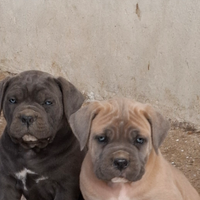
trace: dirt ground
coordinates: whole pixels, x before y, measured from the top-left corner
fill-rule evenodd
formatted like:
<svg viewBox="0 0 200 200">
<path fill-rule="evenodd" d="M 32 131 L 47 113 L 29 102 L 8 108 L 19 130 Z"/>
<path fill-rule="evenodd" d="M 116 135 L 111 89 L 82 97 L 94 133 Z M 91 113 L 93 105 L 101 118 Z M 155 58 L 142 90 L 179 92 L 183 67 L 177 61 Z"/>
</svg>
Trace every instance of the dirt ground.
<svg viewBox="0 0 200 200">
<path fill-rule="evenodd" d="M 197 190 L 200 194 L 200 134 L 198 133 L 194 133 L 190 131 L 184 131 L 180 129 L 176 129 L 174 130 L 170 130 L 170 131 L 167 137 L 161 147 L 161 151 L 167 160 L 174 166 L 181 170 L 190 181 L 192 184 Z"/>
<path fill-rule="evenodd" d="M 172 129 L 170 130 L 168 135 L 161 147 L 161 151 L 167 160 L 174 166 L 181 170 L 190 181 L 192 184 L 197 190 L 200 194 L 200 133 L 196 133 L 191 131 L 185 131 L 179 128 L 175 128 L 177 129 Z M 0 123 L 0 136 L 3 131 L 5 125 L 5 121 L 1 114 Z M 4 78 L 5 74 L 0 73 L 0 80 Z"/>
</svg>

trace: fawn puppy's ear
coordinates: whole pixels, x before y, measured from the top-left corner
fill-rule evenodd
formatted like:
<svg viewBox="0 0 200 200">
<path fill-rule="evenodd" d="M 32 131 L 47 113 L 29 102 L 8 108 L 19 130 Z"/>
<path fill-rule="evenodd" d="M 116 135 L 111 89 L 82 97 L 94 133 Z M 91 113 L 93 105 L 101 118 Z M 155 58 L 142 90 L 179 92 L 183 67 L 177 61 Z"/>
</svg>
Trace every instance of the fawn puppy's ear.
<svg viewBox="0 0 200 200">
<path fill-rule="evenodd" d="M 92 121 L 98 113 L 99 111 L 100 110 L 95 107 L 96 102 L 93 102 L 89 103 L 70 116 L 69 122 L 73 132 L 79 141 L 81 150 L 83 150 L 87 143 L 90 133 Z"/>
<path fill-rule="evenodd" d="M 151 105 L 147 104 L 146 108 L 145 109 L 145 116 L 149 122 L 151 127 L 151 131 L 152 143 L 156 153 L 158 153 L 158 149 L 164 140 L 168 133 L 169 128 L 170 130 L 170 125 L 168 121 L 169 120 L 164 119 L 164 118 L 160 113 L 155 110 L 154 109 Z"/>
</svg>

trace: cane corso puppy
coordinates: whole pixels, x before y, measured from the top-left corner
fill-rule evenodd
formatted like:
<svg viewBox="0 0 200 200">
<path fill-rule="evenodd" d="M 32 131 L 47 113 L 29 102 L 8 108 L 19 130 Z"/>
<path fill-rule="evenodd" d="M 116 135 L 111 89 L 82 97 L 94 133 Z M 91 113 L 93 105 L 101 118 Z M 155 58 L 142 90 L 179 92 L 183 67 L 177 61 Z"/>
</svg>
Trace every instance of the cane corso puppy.
<svg viewBox="0 0 200 200">
<path fill-rule="evenodd" d="M 74 133 L 80 141 L 81 147 L 88 146 L 88 152 L 83 162 L 80 177 L 80 186 L 85 200 L 200 200 L 200 198 L 196 191 L 183 174 L 165 160 L 160 151 L 159 148 L 166 136 L 169 129 L 169 124 L 167 120 L 149 104 L 143 104 L 129 99 L 121 98 L 117 98 L 109 100 L 92 102 L 84 106 L 72 115 L 69 120 Z"/>
<path fill-rule="evenodd" d="M 78 110 L 81 106 L 84 100 L 83 95 L 69 82 L 62 77 L 56 78 L 47 73 L 33 70 L 23 72 L 16 76 L 7 78 L 0 82 L 0 107 L 3 113 L 7 123 L 3 134 L 0 140 L 0 200 L 20 200 L 22 194 L 29 200 L 77 200 L 79 197 L 79 174 L 82 161 L 84 155 L 80 150 L 79 144 L 72 131 L 68 123 L 69 116 Z"/>
</svg>

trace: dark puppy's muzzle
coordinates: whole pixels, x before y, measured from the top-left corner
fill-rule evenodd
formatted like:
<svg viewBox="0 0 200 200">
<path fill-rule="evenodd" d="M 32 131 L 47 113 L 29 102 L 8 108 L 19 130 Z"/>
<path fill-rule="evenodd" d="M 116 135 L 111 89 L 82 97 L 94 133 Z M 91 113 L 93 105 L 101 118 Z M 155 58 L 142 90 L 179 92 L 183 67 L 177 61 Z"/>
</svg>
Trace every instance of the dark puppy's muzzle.
<svg viewBox="0 0 200 200">
<path fill-rule="evenodd" d="M 47 120 L 44 115 L 43 117 L 40 113 L 37 107 L 36 106 L 28 105 L 24 104 L 24 105 L 18 107 L 18 108 L 15 112 L 13 120 L 11 124 L 11 138 L 14 143 L 20 143 L 23 147 L 27 149 L 37 147 L 43 148 L 48 145 L 51 141 L 53 137 L 52 136 L 49 132 L 47 124 Z"/>
<path fill-rule="evenodd" d="M 34 116 L 26 115 L 21 115 L 20 118 L 22 123 L 27 126 L 29 127 L 35 120 L 35 117 Z"/>
<path fill-rule="evenodd" d="M 19 118 L 23 125 L 26 125 L 28 127 L 34 123 L 37 119 L 37 117 L 38 117 L 36 112 L 34 110 L 30 109 L 26 109 L 22 111 L 19 113 Z"/>
</svg>

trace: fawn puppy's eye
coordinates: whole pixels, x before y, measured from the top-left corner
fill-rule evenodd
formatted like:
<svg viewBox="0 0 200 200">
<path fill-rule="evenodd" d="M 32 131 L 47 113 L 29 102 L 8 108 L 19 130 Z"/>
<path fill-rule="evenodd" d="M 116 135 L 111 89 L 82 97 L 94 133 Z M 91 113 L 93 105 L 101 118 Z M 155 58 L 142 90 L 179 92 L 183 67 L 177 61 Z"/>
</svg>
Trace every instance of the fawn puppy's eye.
<svg viewBox="0 0 200 200">
<path fill-rule="evenodd" d="M 108 140 L 107 136 L 101 135 L 100 136 L 96 136 L 96 138 L 99 143 L 103 143 L 107 142 L 107 138 Z"/>
<path fill-rule="evenodd" d="M 145 141 L 143 138 L 139 137 L 136 139 L 136 143 L 139 144 L 143 144 Z"/>
</svg>

